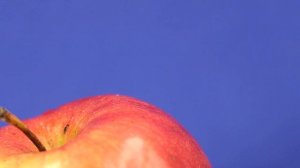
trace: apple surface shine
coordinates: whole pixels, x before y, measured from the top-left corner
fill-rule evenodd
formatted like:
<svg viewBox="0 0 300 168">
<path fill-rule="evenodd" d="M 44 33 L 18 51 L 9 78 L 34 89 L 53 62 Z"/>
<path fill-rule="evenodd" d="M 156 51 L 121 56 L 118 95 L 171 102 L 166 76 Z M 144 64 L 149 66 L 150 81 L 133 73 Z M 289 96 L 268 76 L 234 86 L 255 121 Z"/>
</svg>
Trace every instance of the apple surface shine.
<svg viewBox="0 0 300 168">
<path fill-rule="evenodd" d="M 114 95 L 108 95 L 104 96 L 96 96 L 78 100 L 49 111 L 35 118 L 23 121 L 28 127 L 39 139 L 48 150 L 40 153 L 30 140 L 19 130 L 12 126 L 8 126 L 0 128 L 0 168 L 211 168 L 210 164 L 206 156 L 201 148 L 188 132 L 176 121 L 160 109 L 149 104 L 136 99 L 124 96 Z"/>
</svg>

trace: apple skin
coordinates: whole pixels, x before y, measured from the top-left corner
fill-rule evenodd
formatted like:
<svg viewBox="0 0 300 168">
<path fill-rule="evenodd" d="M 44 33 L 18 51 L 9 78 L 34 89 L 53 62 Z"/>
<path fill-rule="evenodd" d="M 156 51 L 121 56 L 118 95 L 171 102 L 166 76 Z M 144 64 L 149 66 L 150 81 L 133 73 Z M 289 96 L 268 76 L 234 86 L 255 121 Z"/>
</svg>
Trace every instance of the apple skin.
<svg viewBox="0 0 300 168">
<path fill-rule="evenodd" d="M 75 101 L 62 106 L 54 110 L 51 110 L 35 118 L 24 121 L 29 128 L 33 131 L 45 146 L 48 150 L 45 152 L 38 152 L 37 148 L 29 141 L 29 139 L 13 126 L 8 126 L 0 128 L 0 168 L 211 168 L 210 164 L 204 152 L 192 137 L 178 122 L 161 110 L 149 104 L 130 97 L 115 95 L 107 95 L 103 96 L 95 96 Z"/>
</svg>

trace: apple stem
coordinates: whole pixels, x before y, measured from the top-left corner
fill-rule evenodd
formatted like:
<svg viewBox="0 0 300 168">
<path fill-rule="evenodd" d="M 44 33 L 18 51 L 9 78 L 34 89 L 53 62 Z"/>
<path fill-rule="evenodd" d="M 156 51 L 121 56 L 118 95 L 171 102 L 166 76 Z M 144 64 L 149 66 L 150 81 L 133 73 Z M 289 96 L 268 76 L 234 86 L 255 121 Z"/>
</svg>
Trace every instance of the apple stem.
<svg viewBox="0 0 300 168">
<path fill-rule="evenodd" d="M 29 130 L 27 126 L 17 117 L 14 114 L 10 112 L 6 109 L 2 107 L 0 107 L 0 120 L 2 120 L 12 125 L 13 125 L 23 132 L 32 142 L 38 149 L 40 152 L 45 151 L 46 151 L 46 149 L 45 147 L 33 132 Z"/>
</svg>

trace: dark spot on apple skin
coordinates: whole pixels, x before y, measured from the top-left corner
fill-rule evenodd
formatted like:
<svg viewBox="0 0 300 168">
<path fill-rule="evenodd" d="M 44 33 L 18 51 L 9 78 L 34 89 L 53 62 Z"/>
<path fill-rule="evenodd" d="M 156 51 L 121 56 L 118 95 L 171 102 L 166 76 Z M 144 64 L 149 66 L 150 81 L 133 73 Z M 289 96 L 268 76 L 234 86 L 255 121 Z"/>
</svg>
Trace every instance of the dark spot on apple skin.
<svg viewBox="0 0 300 168">
<path fill-rule="evenodd" d="M 63 132 L 65 135 L 69 127 L 69 124 L 66 124 L 64 128 Z"/>
</svg>

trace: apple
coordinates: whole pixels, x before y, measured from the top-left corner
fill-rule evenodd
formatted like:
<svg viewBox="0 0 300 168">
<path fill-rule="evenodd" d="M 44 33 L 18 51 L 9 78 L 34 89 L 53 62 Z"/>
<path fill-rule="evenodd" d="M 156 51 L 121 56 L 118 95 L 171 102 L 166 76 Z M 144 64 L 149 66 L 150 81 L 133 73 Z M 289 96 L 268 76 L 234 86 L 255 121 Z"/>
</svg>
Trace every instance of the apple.
<svg viewBox="0 0 300 168">
<path fill-rule="evenodd" d="M 46 149 L 46 151 L 38 150 L 29 138 L 18 129 L 11 125 L 0 128 L 0 168 L 211 168 L 210 164 L 204 152 L 190 134 L 175 120 L 157 107 L 131 97 L 115 95 L 106 95 L 104 96 L 96 96 L 82 99 L 69 103 L 58 108 L 47 112 L 35 118 L 24 121 L 24 127 L 28 128 L 38 139 Z M 15 124 L 19 126 L 23 124 Z"/>
</svg>

